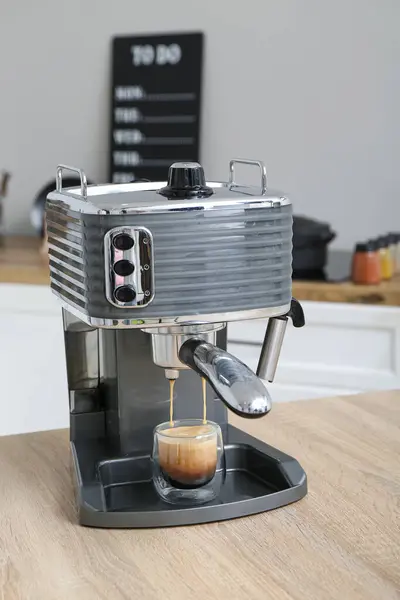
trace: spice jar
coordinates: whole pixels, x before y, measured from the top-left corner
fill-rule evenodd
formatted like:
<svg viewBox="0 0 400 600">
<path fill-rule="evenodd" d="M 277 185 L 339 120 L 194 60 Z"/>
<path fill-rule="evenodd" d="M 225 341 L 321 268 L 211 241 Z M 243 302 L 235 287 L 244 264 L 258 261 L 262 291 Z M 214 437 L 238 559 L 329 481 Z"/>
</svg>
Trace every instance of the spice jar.
<svg viewBox="0 0 400 600">
<path fill-rule="evenodd" d="M 395 274 L 397 269 L 397 250 L 398 238 L 398 234 L 392 232 L 387 235 L 388 247 L 391 255 L 392 263 L 392 274 Z"/>
<path fill-rule="evenodd" d="M 394 261 L 393 274 L 400 273 L 400 232 L 390 232 L 389 235 L 391 239 L 391 247 L 392 257 L 394 257 Z"/>
<path fill-rule="evenodd" d="M 387 237 L 379 237 L 376 241 L 378 248 L 380 260 L 381 272 L 381 276 L 382 280 L 390 280 L 393 274 L 393 267 L 392 258 L 388 243 Z"/>
<path fill-rule="evenodd" d="M 380 283 L 381 279 L 381 263 L 380 256 L 377 250 L 376 242 L 370 241 L 366 243 L 358 243 L 355 248 L 352 265 L 352 283 L 359 284 L 371 285 Z"/>
</svg>

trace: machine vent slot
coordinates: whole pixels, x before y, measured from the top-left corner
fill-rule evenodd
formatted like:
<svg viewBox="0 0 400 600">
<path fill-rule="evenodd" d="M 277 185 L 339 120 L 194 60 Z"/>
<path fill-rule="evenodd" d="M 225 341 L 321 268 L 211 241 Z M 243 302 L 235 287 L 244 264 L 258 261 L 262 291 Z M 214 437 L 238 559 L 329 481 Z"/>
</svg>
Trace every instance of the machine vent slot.
<svg viewBox="0 0 400 600">
<path fill-rule="evenodd" d="M 68 211 L 52 203 L 48 203 L 47 210 L 47 228 L 49 252 L 49 260 L 51 287 L 60 298 L 74 305 L 81 310 L 87 308 L 87 294 L 86 278 L 84 268 L 84 249 L 83 245 L 84 239 L 82 226 L 79 220 L 69 215 Z"/>
</svg>

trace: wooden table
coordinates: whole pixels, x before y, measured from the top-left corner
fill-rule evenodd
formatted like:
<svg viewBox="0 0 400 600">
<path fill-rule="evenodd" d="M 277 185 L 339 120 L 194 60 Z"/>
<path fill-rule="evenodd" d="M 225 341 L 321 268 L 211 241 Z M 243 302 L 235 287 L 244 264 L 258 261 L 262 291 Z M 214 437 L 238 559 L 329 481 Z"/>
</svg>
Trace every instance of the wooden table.
<svg viewBox="0 0 400 600">
<path fill-rule="evenodd" d="M 375 285 L 356 285 L 349 281 L 332 283 L 321 281 L 306 281 L 294 280 L 292 290 L 293 296 L 302 301 L 337 302 L 357 304 L 364 304 L 384 306 L 400 306 L 400 276 L 396 275 L 392 280 Z"/>
<path fill-rule="evenodd" d="M 36 237 L 6 237 L 1 240 L 0 249 L 0 283 L 12 283 L 45 285 L 49 285 L 49 270 L 47 256 L 40 252 L 41 244 L 41 240 Z"/>
<path fill-rule="evenodd" d="M 227 522 L 181 528 L 150 530 L 99 530 L 80 527 L 76 522 L 73 491 L 71 481 L 67 430 L 0 438 L 0 598 L 6 600 L 94 600 L 102 599 L 179 600 L 183 599 L 254 600 L 310 600 L 339 599 L 382 600 L 399 598 L 400 582 L 399 527 L 400 463 L 400 391 L 352 396 L 276 405 L 267 419 L 251 422 L 233 418 L 236 424 L 298 458 L 309 475 L 309 495 L 300 502 L 271 512 Z"/>
</svg>

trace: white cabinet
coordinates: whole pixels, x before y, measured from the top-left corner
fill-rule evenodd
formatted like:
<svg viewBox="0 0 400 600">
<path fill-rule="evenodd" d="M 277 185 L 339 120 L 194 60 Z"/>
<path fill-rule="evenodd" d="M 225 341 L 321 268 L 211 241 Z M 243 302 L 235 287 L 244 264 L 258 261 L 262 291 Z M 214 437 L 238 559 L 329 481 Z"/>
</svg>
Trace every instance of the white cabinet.
<svg viewBox="0 0 400 600">
<path fill-rule="evenodd" d="M 283 401 L 352 393 L 376 389 L 400 388 L 400 308 L 327 303 L 303 302 L 307 325 L 301 329 L 294 329 L 289 323 L 275 382 L 268 385 L 273 401 Z M 68 400 L 61 313 L 59 304 L 47 286 L 1 284 L 0 292 L 0 435 L 68 426 Z M 228 333 L 230 351 L 255 370 L 267 321 L 248 321 L 229 324 Z"/>
<path fill-rule="evenodd" d="M 62 327 L 61 308 L 47 286 L 3 284 L 0 289 L 0 435 L 66 427 L 68 426 L 68 398 Z"/>
<path fill-rule="evenodd" d="M 293 400 L 332 395 L 355 393 L 370 390 L 400 388 L 400 309 L 396 307 L 382 307 L 334 303 L 302 302 L 306 318 L 306 326 L 297 330 L 289 323 L 275 380 L 268 386 L 274 400 Z M 254 369 L 256 368 L 267 321 L 248 321 L 230 324 L 228 330 L 229 350 Z"/>
</svg>

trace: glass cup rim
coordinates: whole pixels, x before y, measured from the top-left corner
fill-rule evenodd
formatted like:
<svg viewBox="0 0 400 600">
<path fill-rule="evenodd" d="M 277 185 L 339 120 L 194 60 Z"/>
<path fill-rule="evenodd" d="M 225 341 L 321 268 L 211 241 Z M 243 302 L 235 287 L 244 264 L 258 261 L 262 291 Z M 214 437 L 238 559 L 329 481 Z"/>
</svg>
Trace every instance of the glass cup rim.
<svg viewBox="0 0 400 600">
<path fill-rule="evenodd" d="M 174 439 L 184 439 L 188 440 L 193 439 L 204 439 L 209 437 L 213 437 L 220 432 L 220 426 L 216 423 L 212 421 L 208 420 L 204 423 L 203 419 L 199 418 L 194 418 L 192 419 L 178 419 L 173 421 L 173 427 L 185 426 L 208 425 L 211 427 L 211 431 L 205 433 L 201 433 L 197 435 L 189 436 L 185 435 L 179 436 L 181 435 L 174 436 Z M 171 437 L 163 433 L 164 430 L 171 429 L 171 421 L 167 421 L 157 425 L 154 430 L 154 434 L 166 438 L 171 439 Z"/>
</svg>

